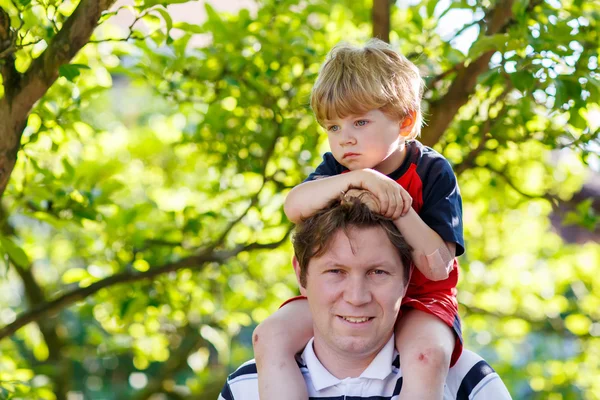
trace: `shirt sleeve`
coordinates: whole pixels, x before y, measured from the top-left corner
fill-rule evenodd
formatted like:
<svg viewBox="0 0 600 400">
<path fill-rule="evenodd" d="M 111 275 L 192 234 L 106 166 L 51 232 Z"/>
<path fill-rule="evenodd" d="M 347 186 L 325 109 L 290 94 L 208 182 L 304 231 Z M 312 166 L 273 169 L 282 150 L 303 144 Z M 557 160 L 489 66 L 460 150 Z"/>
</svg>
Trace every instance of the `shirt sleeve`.
<svg viewBox="0 0 600 400">
<path fill-rule="evenodd" d="M 511 400 L 512 398 L 509 392 L 501 378 L 496 374 L 492 375 L 494 376 L 490 376 L 488 380 L 482 383 L 481 387 L 475 389 L 470 400 Z"/>
<path fill-rule="evenodd" d="M 444 241 L 456 243 L 456 256 L 462 255 L 465 249 L 464 246 L 462 212 L 462 201 L 457 181 L 453 171 L 449 163 L 446 159 L 439 157 L 433 163 L 429 169 L 427 177 L 424 181 L 423 194 L 423 205 L 419 214 L 423 221 L 431 228 L 439 234 Z"/>
<path fill-rule="evenodd" d="M 229 384 L 229 380 L 227 380 L 217 400 L 235 400 L 235 397 L 234 397 Z"/>
<path fill-rule="evenodd" d="M 328 152 L 323 155 L 323 160 L 313 173 L 310 174 L 304 182 L 311 181 L 321 178 L 332 176 L 342 173 L 346 169 L 336 161 L 331 152 Z"/>
</svg>

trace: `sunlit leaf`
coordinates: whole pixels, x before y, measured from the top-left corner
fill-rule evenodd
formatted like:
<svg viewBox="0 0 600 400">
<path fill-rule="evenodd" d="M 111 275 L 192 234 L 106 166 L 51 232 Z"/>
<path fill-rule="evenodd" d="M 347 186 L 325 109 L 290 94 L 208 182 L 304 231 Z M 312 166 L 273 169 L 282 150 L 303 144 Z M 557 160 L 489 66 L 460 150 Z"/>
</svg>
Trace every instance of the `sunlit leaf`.
<svg viewBox="0 0 600 400">
<path fill-rule="evenodd" d="M 29 268 L 31 263 L 26 253 L 8 237 L 0 235 L 0 244 L 3 250 L 9 257 L 9 258 L 19 266 L 23 268 Z"/>
</svg>

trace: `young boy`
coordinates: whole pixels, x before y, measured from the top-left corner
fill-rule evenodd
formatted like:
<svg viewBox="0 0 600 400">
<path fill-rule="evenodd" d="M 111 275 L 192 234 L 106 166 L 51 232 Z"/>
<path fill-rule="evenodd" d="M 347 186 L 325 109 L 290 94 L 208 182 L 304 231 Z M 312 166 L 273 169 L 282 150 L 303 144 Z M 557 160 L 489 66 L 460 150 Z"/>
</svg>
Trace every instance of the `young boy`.
<svg viewBox="0 0 600 400">
<path fill-rule="evenodd" d="M 332 49 L 321 69 L 311 95 L 311 106 L 318 121 L 327 131 L 331 152 L 324 155 L 323 161 L 305 182 L 291 190 L 285 201 L 284 212 L 293 223 L 311 215 L 348 190 L 356 188 L 370 191 L 378 201 L 379 212 L 392 219 L 413 249 L 412 256 L 415 265 L 395 333 L 395 342 L 400 355 L 403 377 L 400 399 L 441 399 L 448 368 L 456 361 L 462 350 L 461 328 L 457 310 L 456 291 L 458 268 L 455 257 L 465 252 L 462 230 L 462 204 L 455 176 L 448 162 L 438 153 L 413 139 L 419 134 L 422 121 L 420 105 L 424 84 L 416 66 L 385 43 L 378 40 L 371 40 L 362 48 L 341 44 Z M 262 400 L 288 399 L 307 399 L 306 386 L 294 359 L 312 336 L 312 322 L 306 299 L 291 300 L 256 328 L 253 340 L 258 370 L 260 396 Z"/>
</svg>

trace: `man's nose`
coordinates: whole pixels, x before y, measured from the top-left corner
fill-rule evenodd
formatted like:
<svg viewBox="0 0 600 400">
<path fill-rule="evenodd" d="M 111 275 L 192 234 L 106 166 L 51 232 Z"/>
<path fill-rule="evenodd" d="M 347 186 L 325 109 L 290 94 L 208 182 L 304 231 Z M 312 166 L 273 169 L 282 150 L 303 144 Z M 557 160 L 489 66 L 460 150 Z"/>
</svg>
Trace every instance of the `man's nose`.
<svg viewBox="0 0 600 400">
<path fill-rule="evenodd" d="M 372 299 L 372 295 L 371 290 L 369 286 L 364 277 L 354 277 L 347 280 L 347 285 L 344 292 L 344 300 L 349 303 L 353 305 L 358 306 L 363 305 L 369 303 Z"/>
</svg>

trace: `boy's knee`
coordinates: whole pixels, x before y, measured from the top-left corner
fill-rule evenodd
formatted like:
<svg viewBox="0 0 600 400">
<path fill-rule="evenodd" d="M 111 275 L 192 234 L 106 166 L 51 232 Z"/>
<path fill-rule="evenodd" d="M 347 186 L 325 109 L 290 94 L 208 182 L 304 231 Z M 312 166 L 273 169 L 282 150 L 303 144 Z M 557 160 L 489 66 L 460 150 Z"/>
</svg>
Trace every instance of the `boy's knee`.
<svg viewBox="0 0 600 400">
<path fill-rule="evenodd" d="M 273 346 L 278 347 L 284 346 L 286 343 L 285 339 L 290 329 L 284 325 L 279 321 L 271 316 L 260 323 L 254 330 L 252 336 L 252 341 L 255 352 L 263 350 L 266 351 L 273 348 Z"/>
<path fill-rule="evenodd" d="M 425 368 L 431 370 L 439 370 L 444 371 L 448 369 L 450 364 L 452 349 L 448 349 L 444 346 L 440 344 L 429 344 L 421 348 L 414 352 L 412 355 L 413 360 L 408 361 L 409 367 L 413 361 L 419 368 Z"/>
</svg>

